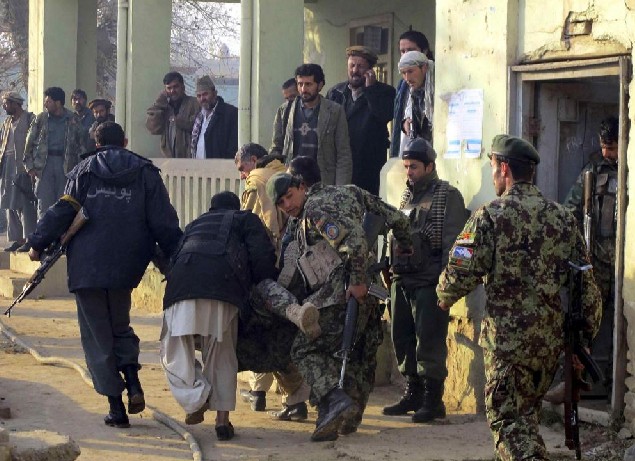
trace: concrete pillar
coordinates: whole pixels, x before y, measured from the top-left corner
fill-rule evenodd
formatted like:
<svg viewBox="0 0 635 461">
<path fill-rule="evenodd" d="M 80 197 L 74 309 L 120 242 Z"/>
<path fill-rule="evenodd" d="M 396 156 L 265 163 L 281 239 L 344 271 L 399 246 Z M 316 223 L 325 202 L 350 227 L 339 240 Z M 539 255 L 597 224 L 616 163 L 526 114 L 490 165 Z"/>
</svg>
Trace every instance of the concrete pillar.
<svg viewBox="0 0 635 461">
<path fill-rule="evenodd" d="M 303 62 L 304 24 L 304 3 L 296 0 L 253 0 L 251 75 L 251 139 L 240 139 L 241 143 L 250 141 L 257 142 L 269 148 L 272 136 L 272 126 L 276 109 L 283 102 L 280 89 L 283 82 L 293 76 L 295 68 Z"/>
<path fill-rule="evenodd" d="M 170 69 L 171 0 L 128 0 L 127 42 L 126 53 L 127 72 L 123 75 L 117 74 L 118 94 L 120 85 L 125 86 L 125 131 L 128 136 L 130 149 L 139 154 L 149 157 L 160 157 L 160 136 L 153 136 L 148 133 L 145 127 L 146 109 L 151 106 L 163 88 L 162 78 Z"/>
<path fill-rule="evenodd" d="M 488 150 L 492 139 L 496 134 L 508 131 L 508 66 L 516 62 L 518 50 L 518 0 L 507 0 L 477 1 L 466 3 L 461 0 L 448 0 L 436 3 L 436 55 L 444 57 L 436 61 L 434 132 L 434 146 L 438 156 L 436 163 L 439 171 L 439 176 L 458 188 L 464 196 L 467 208 L 474 210 L 484 203 L 495 198 L 488 158 L 484 155 Z M 450 411 L 479 412 L 484 408 L 484 382 L 483 359 L 481 348 L 477 344 L 485 300 L 483 289 L 479 288 L 453 306 L 450 312 L 450 321 L 448 337 L 448 377 L 445 384 L 444 402 Z M 443 159 L 447 149 L 446 128 L 448 117 L 448 102 L 445 96 L 462 89 L 484 89 L 483 140 L 483 153 L 479 159 Z M 466 33 L 465 24 L 471 24 Z"/>
<path fill-rule="evenodd" d="M 67 92 L 67 102 L 70 102 L 70 91 L 81 85 L 90 95 L 95 93 L 96 75 L 96 0 L 29 0 L 29 84 L 28 106 L 31 111 L 40 112 L 43 106 L 43 90 L 50 86 L 59 86 Z"/>
</svg>

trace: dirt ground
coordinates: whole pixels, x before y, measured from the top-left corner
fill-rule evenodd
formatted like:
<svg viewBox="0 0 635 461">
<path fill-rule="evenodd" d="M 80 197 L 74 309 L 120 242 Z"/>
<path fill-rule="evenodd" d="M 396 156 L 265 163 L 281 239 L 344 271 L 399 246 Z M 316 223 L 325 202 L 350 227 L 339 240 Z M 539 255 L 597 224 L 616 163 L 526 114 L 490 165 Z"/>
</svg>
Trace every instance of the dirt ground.
<svg viewBox="0 0 635 461">
<path fill-rule="evenodd" d="M 376 388 L 359 432 L 333 442 L 317 444 L 308 440 L 314 428 L 316 414 L 312 410 L 306 423 L 271 421 L 267 414 L 252 412 L 247 405 L 238 399 L 236 411 L 230 416 L 238 434 L 232 441 L 217 443 L 214 432 L 214 415 L 208 412 L 206 422 L 197 426 L 185 426 L 199 443 L 205 460 L 268 460 L 299 459 L 307 461 L 378 460 L 406 459 L 428 461 L 455 460 L 472 461 L 493 459 L 493 446 L 483 415 L 452 414 L 438 424 L 413 425 L 407 417 L 388 417 L 381 415 L 381 407 L 399 397 L 400 390 L 393 385 Z M 71 436 L 81 447 L 80 461 L 115 459 L 120 460 L 192 460 L 192 453 L 187 443 L 177 434 L 154 420 L 145 412 L 131 417 L 131 429 L 115 429 L 104 426 L 102 418 L 107 411 L 107 400 L 92 390 L 74 369 L 41 365 L 28 353 L 2 337 L 0 341 L 0 397 L 3 403 L 11 408 L 13 418 L 0 421 L 1 425 L 11 431 L 47 429 Z M 10 319 L 2 318 L 2 322 L 44 355 L 64 357 L 84 366 L 73 300 L 68 299 L 28 300 L 19 305 Z M 158 360 L 159 315 L 133 311 L 133 325 L 141 340 L 141 378 L 148 403 L 181 423 L 184 415 L 170 394 Z M 624 449 L 633 442 L 616 439 L 614 434 L 603 428 L 587 426 L 582 428 L 583 459 L 594 461 L 614 461 L 623 459 Z M 572 460 L 574 455 L 563 446 L 564 436 L 561 424 L 557 423 L 541 430 L 550 451 L 556 460 Z M 280 403 L 278 394 L 271 392 L 267 395 L 268 409 L 277 409 Z"/>
</svg>

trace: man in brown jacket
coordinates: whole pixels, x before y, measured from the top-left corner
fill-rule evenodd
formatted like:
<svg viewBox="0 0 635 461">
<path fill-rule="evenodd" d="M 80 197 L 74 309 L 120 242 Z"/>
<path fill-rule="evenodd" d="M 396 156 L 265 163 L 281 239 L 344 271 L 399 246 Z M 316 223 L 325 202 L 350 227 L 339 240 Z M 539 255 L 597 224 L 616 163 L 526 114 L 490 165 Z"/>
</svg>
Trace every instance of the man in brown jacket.
<svg viewBox="0 0 635 461">
<path fill-rule="evenodd" d="M 180 158 L 188 158 L 194 121 L 196 116 L 200 110 L 200 106 L 196 98 L 185 94 L 185 87 L 183 77 L 179 72 L 168 72 L 163 79 L 165 87 L 153 105 L 147 110 L 146 127 L 151 134 L 161 135 L 161 151 L 165 157 Z"/>
</svg>

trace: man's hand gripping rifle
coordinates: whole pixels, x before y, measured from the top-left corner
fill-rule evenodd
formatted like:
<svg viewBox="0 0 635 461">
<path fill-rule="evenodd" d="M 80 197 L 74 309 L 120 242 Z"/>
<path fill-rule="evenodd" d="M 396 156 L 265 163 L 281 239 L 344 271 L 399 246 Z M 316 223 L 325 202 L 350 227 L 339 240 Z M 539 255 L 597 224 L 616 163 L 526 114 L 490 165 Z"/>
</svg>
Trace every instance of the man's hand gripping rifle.
<svg viewBox="0 0 635 461">
<path fill-rule="evenodd" d="M 10 317 L 12 308 L 19 303 L 35 289 L 42 281 L 49 270 L 60 258 L 65 252 L 69 242 L 72 238 L 89 219 L 83 207 L 77 214 L 66 232 L 60 237 L 59 241 L 51 245 L 52 250 L 48 252 L 34 273 L 25 284 L 20 294 L 15 298 L 10 306 L 3 314 Z"/>
<path fill-rule="evenodd" d="M 593 382 L 598 382 L 602 380 L 602 372 L 585 347 L 588 342 L 584 336 L 588 330 L 588 326 L 582 311 L 582 298 L 584 287 L 584 273 L 593 267 L 589 264 L 579 261 L 573 262 L 569 261 L 570 275 L 568 308 L 565 317 L 564 329 L 565 337 L 565 363 L 564 367 L 565 389 L 564 414 L 565 432 L 565 445 L 571 450 L 575 450 L 576 459 L 581 460 L 581 452 L 579 436 L 579 418 L 577 405 L 580 397 L 580 386 L 582 382 L 580 375 L 580 366 L 574 362 L 578 361 L 582 364 Z"/>
</svg>

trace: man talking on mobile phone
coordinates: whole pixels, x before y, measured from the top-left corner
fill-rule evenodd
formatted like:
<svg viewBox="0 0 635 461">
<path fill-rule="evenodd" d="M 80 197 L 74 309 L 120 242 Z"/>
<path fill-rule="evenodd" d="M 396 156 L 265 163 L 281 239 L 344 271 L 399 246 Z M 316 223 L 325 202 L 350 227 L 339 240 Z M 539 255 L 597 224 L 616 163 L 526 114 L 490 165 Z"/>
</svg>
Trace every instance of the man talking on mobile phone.
<svg viewBox="0 0 635 461">
<path fill-rule="evenodd" d="M 379 193 L 379 173 L 387 158 L 387 149 L 390 145 L 387 124 L 392 119 L 395 88 L 379 81 L 375 68 L 378 58 L 376 53 L 372 49 L 362 46 L 351 46 L 346 49 L 347 57 L 348 81 L 339 83 L 329 90 L 326 97 L 342 105 L 345 110 L 348 124 L 353 163 L 352 183 L 376 195 Z"/>
</svg>

